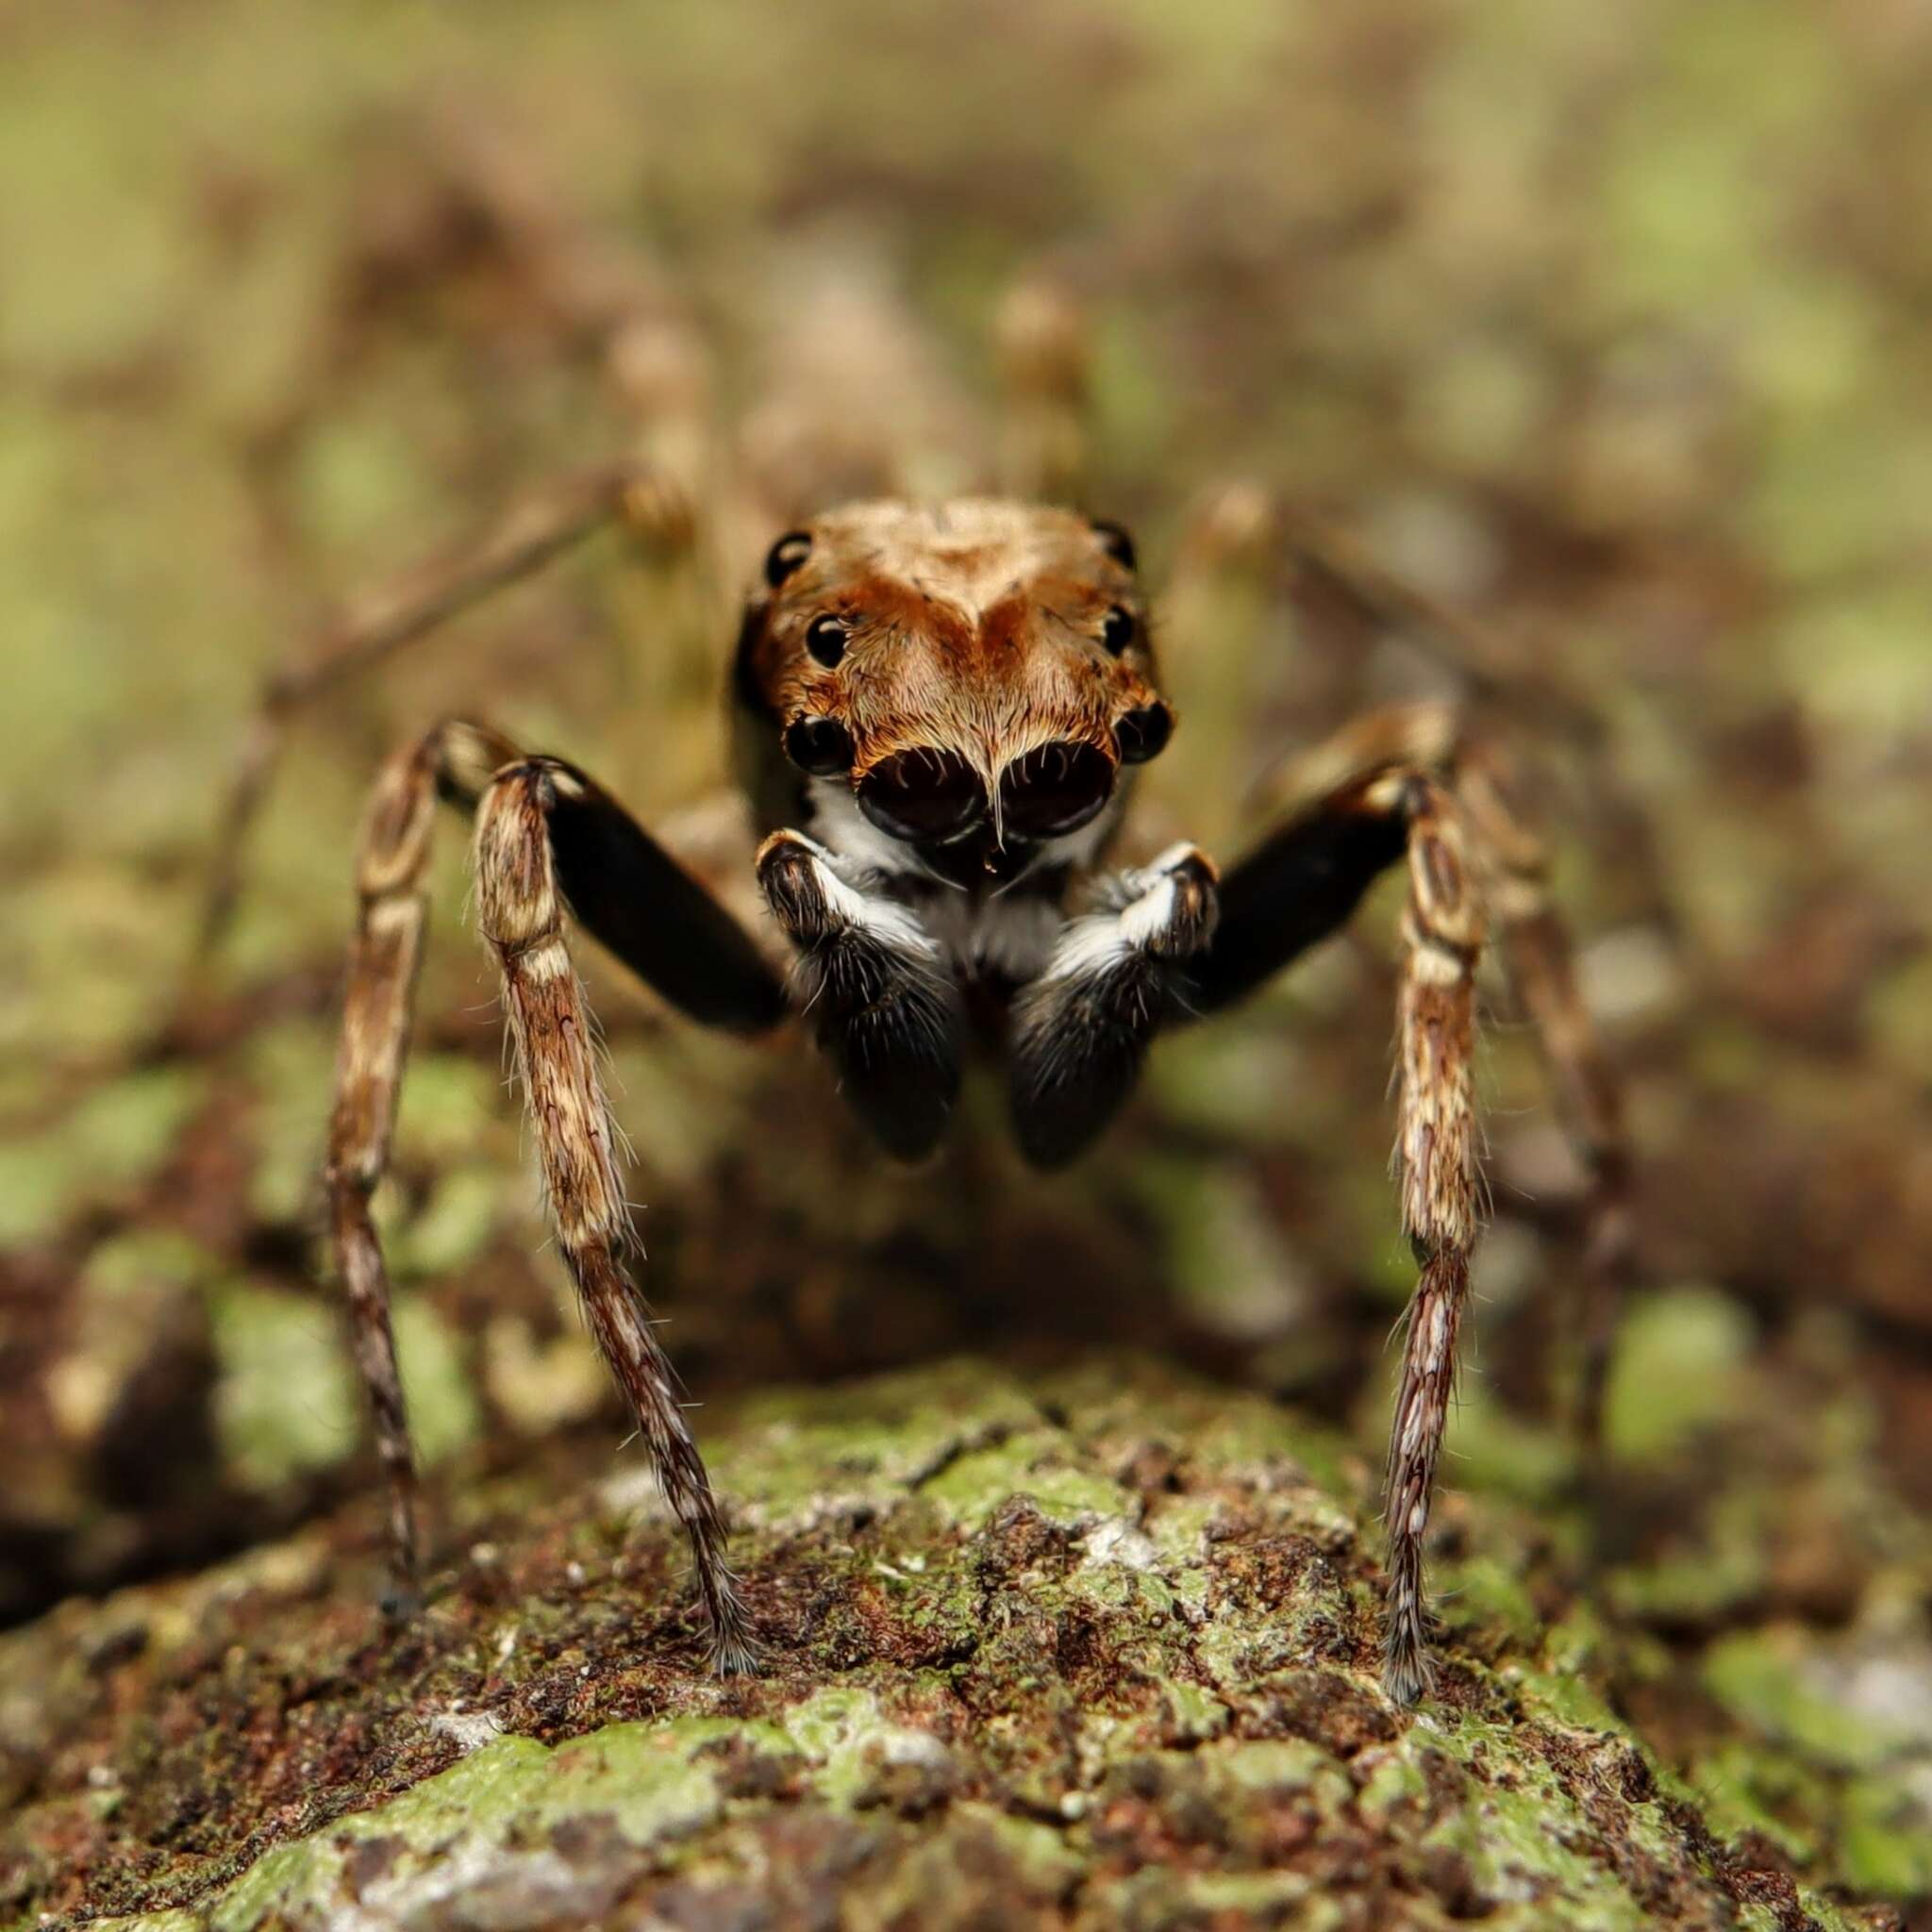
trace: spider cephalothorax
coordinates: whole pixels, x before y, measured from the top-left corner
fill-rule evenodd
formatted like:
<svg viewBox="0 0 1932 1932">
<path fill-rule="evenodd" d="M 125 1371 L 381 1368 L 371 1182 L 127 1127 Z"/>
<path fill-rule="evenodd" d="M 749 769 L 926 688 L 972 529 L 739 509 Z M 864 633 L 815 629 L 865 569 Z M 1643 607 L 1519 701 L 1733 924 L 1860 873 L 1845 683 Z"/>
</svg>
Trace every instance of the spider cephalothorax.
<svg viewBox="0 0 1932 1932">
<path fill-rule="evenodd" d="M 731 678 L 740 764 L 762 839 L 755 862 L 772 929 L 749 931 L 585 773 L 473 723 L 444 722 L 396 755 L 380 778 L 366 825 L 328 1176 L 334 1238 L 390 1474 L 396 1601 L 411 1595 L 416 1568 L 411 1461 L 369 1195 L 385 1168 L 425 918 L 421 880 L 437 796 L 475 814 L 477 919 L 496 963 L 558 1245 L 689 1539 L 719 1668 L 749 1666 L 752 1631 L 725 1557 L 724 1521 L 638 1289 L 611 1119 L 566 937 L 573 921 L 693 1020 L 749 1033 L 804 1014 L 854 1108 L 891 1154 L 923 1155 L 947 1125 L 966 1053 L 977 1044 L 1005 1065 L 1014 1134 L 1028 1158 L 1050 1167 L 1086 1147 L 1124 1102 L 1157 1035 L 1237 1001 L 1346 922 L 1375 875 L 1405 859 L 1410 878 L 1396 1036 L 1402 1215 L 1419 1263 L 1389 1466 L 1388 1685 L 1410 1700 L 1428 1684 L 1422 1553 L 1480 1207 L 1473 1088 L 1475 963 L 1491 924 L 1610 1204 L 1623 1163 L 1615 1091 L 1577 1000 L 1565 939 L 1541 893 L 1542 849 L 1511 805 L 1498 752 L 1434 706 L 1374 712 L 1320 749 L 1301 796 L 1225 875 L 1196 847 L 1177 843 L 1141 867 L 1105 870 L 1133 769 L 1163 749 L 1174 717 L 1156 678 L 1146 598 L 1125 532 L 1062 508 L 968 497 L 936 505 L 874 501 L 830 511 L 775 539 L 750 588 Z M 493 534 L 468 561 L 416 583 L 274 705 L 417 634 L 469 596 L 522 572 L 613 514 L 657 527 L 665 497 L 652 477 L 626 471 L 591 479 Z M 258 733 L 236 797 L 243 817 L 273 737 Z"/>
<path fill-rule="evenodd" d="M 1156 686 L 1147 612 L 1125 533 L 1060 508 L 970 498 L 933 507 L 877 501 L 833 510 L 772 544 L 741 625 L 735 682 L 740 758 L 768 839 L 758 865 L 769 903 L 800 949 L 794 979 L 845 1093 L 891 1153 L 915 1157 L 938 1138 L 958 1090 L 965 1024 L 962 989 L 990 991 L 977 1012 L 1018 1010 L 1011 1040 L 1016 1127 L 1025 1151 L 1043 1163 L 1068 1158 L 1101 1124 L 1125 1066 L 1052 1093 L 1039 1007 L 1024 992 L 1045 983 L 1072 888 L 1089 878 L 1122 821 L 1128 771 L 1166 744 L 1173 714 Z M 1212 917 L 1212 868 L 1191 850 L 1159 885 L 1164 920 L 1205 931 Z M 1170 971 L 1151 956 L 1122 997 L 1165 1005 L 1167 991 L 1140 983 Z"/>
<path fill-rule="evenodd" d="M 1123 766 L 1144 761 L 1165 744 L 1172 717 L 1157 689 L 1146 611 L 1124 533 L 1060 509 L 972 498 L 932 508 L 880 501 L 841 508 L 776 540 L 741 633 L 738 688 L 754 758 L 770 755 L 774 723 L 786 758 L 808 782 L 791 786 L 791 803 L 858 847 L 964 889 L 1007 885 L 1036 870 L 1065 872 L 1105 847 L 1125 800 L 1116 782 Z M 757 788 L 761 798 L 784 795 L 783 778 L 769 774 Z M 879 837 L 869 841 L 853 820 L 854 809 Z"/>
</svg>

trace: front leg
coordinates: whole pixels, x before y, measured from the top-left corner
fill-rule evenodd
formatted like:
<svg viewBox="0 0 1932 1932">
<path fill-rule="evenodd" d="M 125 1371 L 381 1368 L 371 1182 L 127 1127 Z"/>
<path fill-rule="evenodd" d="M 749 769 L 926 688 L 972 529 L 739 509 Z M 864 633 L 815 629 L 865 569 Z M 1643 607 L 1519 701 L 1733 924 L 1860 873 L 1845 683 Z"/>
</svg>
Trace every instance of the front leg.
<svg viewBox="0 0 1932 1932">
<path fill-rule="evenodd" d="M 1195 846 L 1178 843 L 1145 869 L 1118 874 L 1103 887 L 1101 910 L 1067 923 L 1042 974 L 1023 990 L 1016 1004 L 1011 1058 L 1011 1108 L 1016 1135 L 1024 1157 L 1041 1167 L 1059 1167 L 1085 1149 L 1130 1093 L 1153 1038 L 1164 1023 L 1188 1011 L 1187 965 L 1209 943 L 1218 915 L 1217 870 Z"/>
<path fill-rule="evenodd" d="M 875 891 L 863 873 L 848 877 L 832 853 L 799 832 L 780 829 L 766 840 L 758 856 L 758 876 L 769 907 L 798 950 L 793 996 L 813 1023 L 818 1043 L 835 1064 L 844 1096 L 888 1152 L 904 1159 L 919 1158 L 938 1143 L 958 1096 L 963 1016 L 958 989 L 946 971 L 941 949 L 911 909 Z"/>
</svg>

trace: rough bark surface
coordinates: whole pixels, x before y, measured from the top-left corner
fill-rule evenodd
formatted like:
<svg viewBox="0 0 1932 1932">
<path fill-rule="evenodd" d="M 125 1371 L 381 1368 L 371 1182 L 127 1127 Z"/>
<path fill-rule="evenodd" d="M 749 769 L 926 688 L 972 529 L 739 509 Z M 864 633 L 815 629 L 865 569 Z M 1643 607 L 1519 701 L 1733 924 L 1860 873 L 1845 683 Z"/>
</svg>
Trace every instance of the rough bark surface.
<svg viewBox="0 0 1932 1932">
<path fill-rule="evenodd" d="M 1104 1360 L 1034 1378 L 967 1359 L 826 1391 L 784 1391 L 707 1417 L 716 1471 L 739 1515 L 746 1588 L 768 1659 L 756 1680 L 708 1677 L 675 1531 L 637 1465 L 588 1433 L 485 1477 L 452 1471 L 439 1487 L 444 1544 L 422 1621 L 388 1637 L 370 1603 L 378 1580 L 374 1500 L 198 1576 L 61 1607 L 0 1647 L 11 1817 L 1 1864 L 7 1919 L 23 1925 L 94 1919 L 160 1928 L 916 1925 L 1582 1927 L 1834 1926 L 1885 1922 L 1836 1909 L 1717 1833 L 1701 1807 L 1603 1702 L 1600 1624 L 1545 1552 L 1515 1551 L 1500 1517 L 1459 1508 L 1440 1695 L 1409 1716 L 1380 1692 L 1368 1467 L 1333 1437 L 1277 1407 L 1138 1359 Z"/>
</svg>

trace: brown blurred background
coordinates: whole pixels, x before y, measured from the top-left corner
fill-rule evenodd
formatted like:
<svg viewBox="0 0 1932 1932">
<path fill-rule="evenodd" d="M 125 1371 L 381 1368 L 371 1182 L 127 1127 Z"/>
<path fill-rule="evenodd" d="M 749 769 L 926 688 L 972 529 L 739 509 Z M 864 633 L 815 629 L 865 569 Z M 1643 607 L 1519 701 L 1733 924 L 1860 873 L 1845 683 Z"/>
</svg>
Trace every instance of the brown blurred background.
<svg viewBox="0 0 1932 1932">
<path fill-rule="evenodd" d="M 1932 10 L 1914 0 L 1616 8 L 1201 5 L 308 7 L 180 0 L 0 14 L 0 635 L 8 714 L 0 859 L 9 968 L 0 983 L 0 1612 L 208 1558 L 364 1488 L 357 1394 L 311 1234 L 356 811 L 381 753 L 443 708 L 475 709 L 599 773 L 651 824 L 684 823 L 726 775 L 720 691 L 735 575 L 788 511 L 867 490 L 947 491 L 1012 478 L 1038 427 L 1002 403 L 1001 350 L 1041 308 L 1077 316 L 1091 364 L 1091 507 L 1129 523 L 1157 578 L 1178 573 L 1162 647 L 1183 724 L 1147 809 L 1232 857 L 1272 764 L 1370 701 L 1468 687 L 1424 635 L 1354 616 L 1231 540 L 1264 490 L 1478 625 L 1515 726 L 1544 759 L 1588 991 L 1630 1082 L 1642 1264 L 1611 1388 L 1617 1484 L 1598 1521 L 1624 1708 L 1724 1818 L 1809 1875 L 1890 1897 L 1932 1890 Z M 673 1351 L 700 1393 L 982 1348 L 1036 1357 L 1106 1341 L 1161 1348 L 1315 1409 L 1378 1454 L 1392 1323 L 1411 1279 L 1387 1179 L 1391 900 L 1244 1014 L 1166 1045 L 1130 1118 L 1064 1180 L 1029 1178 L 998 1141 L 997 1094 L 974 1093 L 959 1145 L 917 1176 L 879 1169 L 801 1044 L 752 1049 L 696 1037 L 591 958 Z M 429 1454 L 470 1468 L 559 1427 L 608 1440 L 612 1413 L 538 1229 L 452 834 L 387 1215 L 411 1395 Z M 181 993 L 221 794 L 256 691 L 333 606 L 573 464 L 639 454 L 682 475 L 707 512 L 696 559 L 652 558 L 603 539 L 301 719 L 248 852 L 238 922 L 213 974 Z M 1521 1504 L 1526 1532 L 1582 1547 L 1564 1420 L 1578 1180 L 1502 989 L 1485 1064 L 1496 1213 L 1450 1484 Z"/>
</svg>

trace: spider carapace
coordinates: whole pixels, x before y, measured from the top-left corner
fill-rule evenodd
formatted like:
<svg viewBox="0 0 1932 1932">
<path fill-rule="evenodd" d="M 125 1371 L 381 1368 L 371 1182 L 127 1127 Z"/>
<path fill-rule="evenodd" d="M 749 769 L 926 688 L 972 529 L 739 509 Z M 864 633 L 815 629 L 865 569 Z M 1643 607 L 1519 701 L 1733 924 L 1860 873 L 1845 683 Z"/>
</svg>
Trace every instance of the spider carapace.
<svg viewBox="0 0 1932 1932">
<path fill-rule="evenodd" d="M 1088 1146 L 1126 1097 L 1156 1035 L 1235 1002 L 1346 922 L 1375 875 L 1406 858 L 1409 879 L 1397 1016 L 1397 1158 L 1402 1216 L 1418 1261 L 1388 1469 L 1387 1684 L 1407 1702 L 1430 1682 L 1422 1553 L 1478 1220 L 1474 971 L 1491 924 L 1600 1175 L 1620 1160 L 1614 1092 L 1577 999 L 1566 941 L 1541 895 L 1542 851 L 1508 801 L 1498 754 L 1433 705 L 1371 712 L 1308 758 L 1303 798 L 1224 874 L 1196 847 L 1177 843 L 1138 869 L 1107 868 L 1137 767 L 1163 751 L 1175 717 L 1157 676 L 1146 596 L 1127 533 L 1067 509 L 974 498 L 932 507 L 876 501 L 833 510 L 773 541 L 745 604 L 731 675 L 737 758 L 760 832 L 757 876 L 790 970 L 585 773 L 468 721 L 440 724 L 384 768 L 365 827 L 329 1164 L 332 1231 L 391 1484 L 395 1602 L 412 1598 L 417 1570 L 412 1465 L 370 1195 L 386 1164 L 425 915 L 421 878 L 438 797 L 474 814 L 477 922 L 495 958 L 553 1223 L 594 1336 L 634 1408 L 666 1497 L 687 1532 L 718 1668 L 750 1667 L 754 1634 L 726 1558 L 724 1524 L 636 1281 L 618 1149 L 566 932 L 574 922 L 691 1019 L 748 1033 L 803 1016 L 858 1115 L 891 1155 L 921 1157 L 945 1130 L 969 1043 L 990 1040 L 1004 1059 L 1018 1144 L 1035 1163 L 1056 1166 Z M 641 505 L 637 478 L 615 477 L 553 521 L 568 535 Z M 558 545 L 541 525 L 485 551 L 481 578 L 501 580 Z"/>
</svg>

